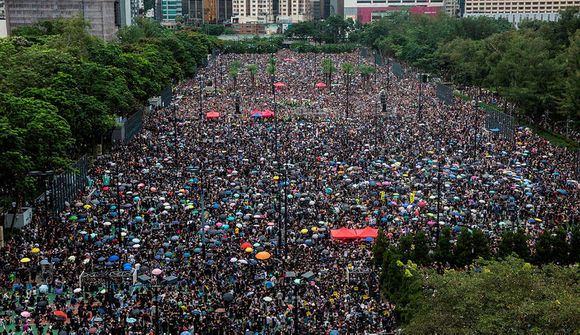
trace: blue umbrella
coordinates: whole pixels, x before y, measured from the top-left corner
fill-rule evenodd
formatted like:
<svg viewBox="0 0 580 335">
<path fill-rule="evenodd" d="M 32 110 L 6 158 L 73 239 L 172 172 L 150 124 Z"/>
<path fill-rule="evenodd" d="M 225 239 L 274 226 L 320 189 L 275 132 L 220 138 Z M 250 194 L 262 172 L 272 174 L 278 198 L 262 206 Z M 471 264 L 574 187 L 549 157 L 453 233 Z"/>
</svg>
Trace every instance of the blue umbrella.
<svg viewBox="0 0 580 335">
<path fill-rule="evenodd" d="M 126 271 L 131 271 L 132 269 L 132 265 L 130 263 L 127 263 L 123 264 L 123 270 Z"/>
<path fill-rule="evenodd" d="M 108 260 L 108 261 L 113 262 L 117 261 L 119 260 L 119 256 L 117 255 L 113 255 L 109 257 Z"/>
<path fill-rule="evenodd" d="M 375 239 L 371 237 L 367 237 L 363 240 L 369 242 L 373 242 L 374 240 Z"/>
<path fill-rule="evenodd" d="M 192 251 L 195 251 L 193 252 L 197 254 L 201 253 L 202 249 L 201 251 L 201 248 L 196 248 Z"/>
<path fill-rule="evenodd" d="M 568 195 L 568 191 L 567 191 L 563 189 L 558 189 L 557 192 L 563 195 Z"/>
<path fill-rule="evenodd" d="M 191 255 L 191 254 L 187 252 L 183 254 L 183 257 L 187 258 L 192 256 Z"/>
<path fill-rule="evenodd" d="M 182 331 L 180 335 L 192 335 L 191 332 L 187 331 Z"/>
<path fill-rule="evenodd" d="M 140 216 L 136 216 L 135 219 L 136 222 L 140 222 L 143 221 L 143 218 Z"/>
</svg>

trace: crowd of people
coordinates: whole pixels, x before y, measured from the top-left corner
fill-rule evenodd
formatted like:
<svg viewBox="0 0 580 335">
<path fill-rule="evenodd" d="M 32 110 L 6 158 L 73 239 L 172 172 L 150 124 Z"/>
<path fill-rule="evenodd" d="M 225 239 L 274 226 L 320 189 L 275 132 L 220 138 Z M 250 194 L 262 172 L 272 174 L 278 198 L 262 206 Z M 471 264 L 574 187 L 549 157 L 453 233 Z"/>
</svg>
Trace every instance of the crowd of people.
<svg viewBox="0 0 580 335">
<path fill-rule="evenodd" d="M 220 55 L 199 72 L 199 77 L 176 85 L 174 104 L 148 113 L 141 132 L 130 141 L 95 159 L 86 190 L 46 224 L 41 211 L 35 213 L 33 223 L 7 242 L 0 255 L 0 333 L 44 334 L 49 328 L 56 334 L 388 334 L 397 330 L 392 311 L 396 307 L 381 298 L 376 271 L 372 265 L 372 240 L 341 241 L 330 238 L 331 229 L 378 227 L 391 239 L 423 229 L 434 239 L 435 226 L 451 226 L 456 233 L 462 227 L 482 229 L 493 243 L 504 229 L 523 229 L 532 237 L 576 220 L 578 213 L 577 163 L 567 150 L 556 147 L 524 128 L 516 128 L 513 140 L 484 129 L 483 112 L 459 100 L 450 106 L 438 101 L 433 87 L 412 77 L 396 78 L 386 66 L 378 66 L 376 74 L 365 78 L 355 74 L 348 86 L 340 68 L 343 63 L 372 63 L 357 53 L 324 55 L 301 54 L 285 50 L 276 53 L 275 79 L 266 70 L 270 55 Z M 259 66 L 254 81 L 243 67 L 235 81 L 228 73 L 228 65 L 235 61 Z M 332 82 L 317 86 L 324 78 L 321 61 L 330 58 L 336 67 Z M 379 91 L 386 91 L 386 113 L 382 108 Z M 256 111 L 272 110 L 274 117 L 262 117 Z M 240 98 L 240 113 L 236 113 L 236 93 Z M 219 112 L 219 117 L 206 118 L 208 112 Z M 272 82 L 280 83 L 272 93 Z"/>
</svg>

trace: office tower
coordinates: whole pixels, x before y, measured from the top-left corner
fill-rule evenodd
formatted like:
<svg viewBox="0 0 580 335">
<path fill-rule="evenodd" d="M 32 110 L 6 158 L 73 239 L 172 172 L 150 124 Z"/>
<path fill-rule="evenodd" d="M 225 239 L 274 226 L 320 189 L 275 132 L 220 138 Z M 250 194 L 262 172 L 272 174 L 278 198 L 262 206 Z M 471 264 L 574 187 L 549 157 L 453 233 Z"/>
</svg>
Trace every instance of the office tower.
<svg viewBox="0 0 580 335">
<path fill-rule="evenodd" d="M 274 22 L 273 7 L 273 0 L 233 0 L 233 12 L 232 23 L 269 23 Z"/>
<path fill-rule="evenodd" d="M 310 20 L 310 0 L 280 0 L 279 5 L 279 14 L 277 17 L 277 23 L 295 23 Z"/>
<path fill-rule="evenodd" d="M 160 19 L 162 23 L 171 25 L 176 23 L 176 18 L 182 17 L 182 0 L 160 0 L 160 15 L 159 19 Z"/>
</svg>

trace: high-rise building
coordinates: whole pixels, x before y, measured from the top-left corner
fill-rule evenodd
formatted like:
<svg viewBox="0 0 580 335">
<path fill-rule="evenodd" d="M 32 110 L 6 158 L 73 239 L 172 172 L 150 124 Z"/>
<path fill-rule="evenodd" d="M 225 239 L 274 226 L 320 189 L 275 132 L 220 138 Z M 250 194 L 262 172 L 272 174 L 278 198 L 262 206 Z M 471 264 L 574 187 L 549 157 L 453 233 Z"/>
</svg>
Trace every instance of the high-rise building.
<svg viewBox="0 0 580 335">
<path fill-rule="evenodd" d="M 461 16 L 460 5 L 459 0 L 444 0 L 443 2 L 444 6 L 444 10 L 446 14 L 452 17 L 457 17 Z"/>
<path fill-rule="evenodd" d="M 352 18 L 352 19 L 362 23 L 367 23 L 371 21 L 374 16 L 380 17 L 382 15 L 376 15 L 377 13 L 393 11 L 407 11 L 411 13 L 435 15 L 441 10 L 443 9 L 443 0 L 344 0 L 344 18 Z"/>
<path fill-rule="evenodd" d="M 6 37 L 7 35 L 7 31 L 5 15 L 5 11 L 4 0 L 0 0 L 0 37 Z"/>
<path fill-rule="evenodd" d="M 280 23 L 295 23 L 309 20 L 311 19 L 310 10 L 310 0 L 280 0 L 279 5 L 279 14 L 276 19 Z"/>
<path fill-rule="evenodd" d="M 5 11 L 8 35 L 14 29 L 21 26 L 33 24 L 40 21 L 58 18 L 81 17 L 90 23 L 89 31 L 92 35 L 109 40 L 114 38 L 119 26 L 121 25 L 120 8 L 120 2 L 117 0 L 5 0 Z"/>
<path fill-rule="evenodd" d="M 143 4 L 143 0 L 119 0 L 120 13 L 121 19 L 121 26 L 128 26 L 133 24 L 138 17 L 142 16 L 144 7 Z"/>
<path fill-rule="evenodd" d="M 485 0 L 464 0 L 464 5 L 463 16 L 485 16 L 497 18 L 503 18 L 516 25 L 525 20 L 533 20 L 554 21 L 559 19 L 559 12 L 571 7 L 580 7 L 580 0 Z"/>
<path fill-rule="evenodd" d="M 233 0 L 233 15 L 231 19 L 232 23 L 269 23 L 274 22 L 273 7 L 273 0 Z"/>
<path fill-rule="evenodd" d="M 162 23 L 169 24 L 175 24 L 178 17 L 182 17 L 182 0 L 160 0 L 160 19 Z"/>
<path fill-rule="evenodd" d="M 233 14 L 233 0 L 182 0 L 182 9 L 184 20 L 185 22 L 198 25 L 202 23 L 212 23 L 216 24 L 229 22 Z"/>
</svg>

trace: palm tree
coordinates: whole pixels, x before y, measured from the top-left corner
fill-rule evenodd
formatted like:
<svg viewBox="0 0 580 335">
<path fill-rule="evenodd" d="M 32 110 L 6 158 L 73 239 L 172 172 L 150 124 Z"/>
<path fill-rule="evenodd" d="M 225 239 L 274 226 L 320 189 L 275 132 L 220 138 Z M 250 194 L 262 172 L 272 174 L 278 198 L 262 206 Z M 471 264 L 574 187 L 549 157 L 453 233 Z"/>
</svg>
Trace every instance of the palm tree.
<svg viewBox="0 0 580 335">
<path fill-rule="evenodd" d="M 343 63 L 341 67 L 342 67 L 343 74 L 346 85 L 346 116 L 348 119 L 349 113 L 349 106 L 350 88 L 351 78 L 354 71 L 354 67 L 352 64 L 348 63 Z"/>
<path fill-rule="evenodd" d="M 269 75 L 270 73 L 271 79 L 271 83 L 272 87 L 271 87 L 273 95 L 275 93 L 274 88 L 274 84 L 276 69 L 276 59 L 271 56 L 268 62 L 266 70 Z"/>
<path fill-rule="evenodd" d="M 258 68 L 256 64 L 248 64 L 247 63 L 246 68 L 250 74 L 252 83 L 252 87 L 255 87 L 255 76 L 257 72 Z"/>
<path fill-rule="evenodd" d="M 241 63 L 240 62 L 236 60 L 231 63 L 228 70 L 229 75 L 232 77 L 233 81 L 234 90 L 236 90 L 237 86 L 237 77 L 238 77 L 241 65 Z"/>
<path fill-rule="evenodd" d="M 359 65 L 358 70 L 361 75 L 363 84 L 363 88 L 368 88 L 370 81 L 370 76 L 376 71 L 374 67 L 368 65 L 362 64 L 363 65 Z"/>
<path fill-rule="evenodd" d="M 322 65 L 322 69 L 325 76 L 325 80 L 331 91 L 332 89 L 332 74 L 336 69 L 332 60 L 327 58 L 323 60 Z"/>
</svg>

